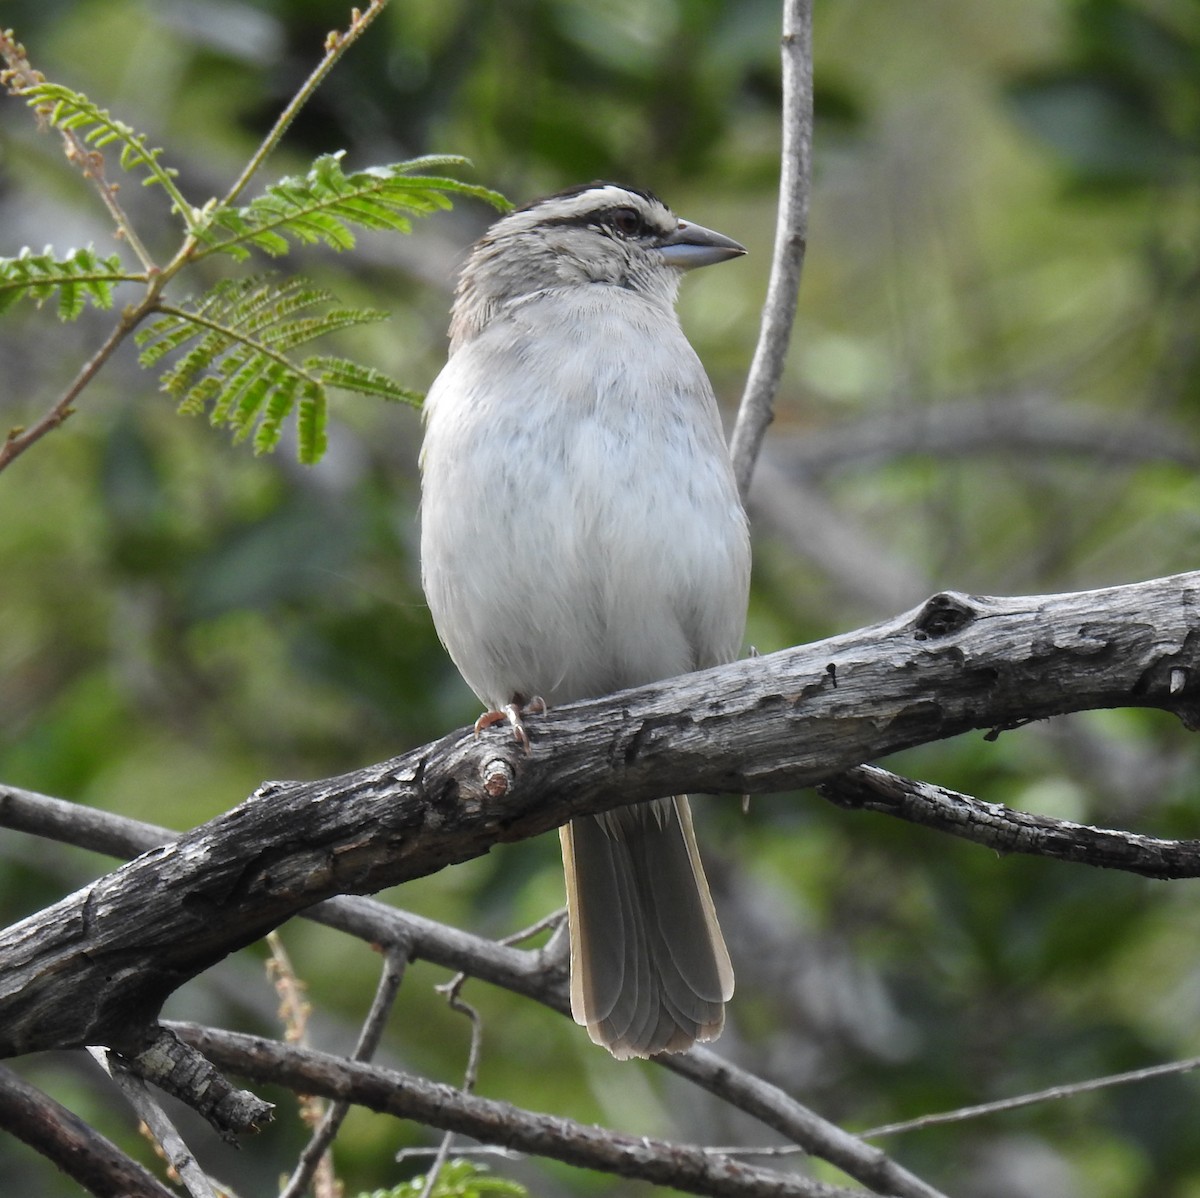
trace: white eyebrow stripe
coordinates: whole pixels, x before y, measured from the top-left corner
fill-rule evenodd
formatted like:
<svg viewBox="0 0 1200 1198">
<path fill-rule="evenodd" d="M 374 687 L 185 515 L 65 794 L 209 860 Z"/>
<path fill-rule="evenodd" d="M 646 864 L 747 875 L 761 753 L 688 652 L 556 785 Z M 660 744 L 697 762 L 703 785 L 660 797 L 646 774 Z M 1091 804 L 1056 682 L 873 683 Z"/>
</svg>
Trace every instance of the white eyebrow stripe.
<svg viewBox="0 0 1200 1198">
<path fill-rule="evenodd" d="M 610 184 L 588 189 L 568 196 L 553 196 L 518 211 L 505 218 L 503 222 L 510 230 L 517 231 L 557 222 L 584 221 L 589 217 L 614 208 L 629 207 L 645 214 L 651 224 L 667 232 L 675 227 L 676 220 L 661 201 L 651 200 L 643 195 L 620 186 Z"/>
<path fill-rule="evenodd" d="M 617 185 L 606 185 L 583 191 L 571 196 L 551 197 L 534 207 L 535 212 L 560 211 L 565 215 L 583 215 L 593 210 L 624 206 L 643 208 L 648 205 L 644 197 Z"/>
</svg>

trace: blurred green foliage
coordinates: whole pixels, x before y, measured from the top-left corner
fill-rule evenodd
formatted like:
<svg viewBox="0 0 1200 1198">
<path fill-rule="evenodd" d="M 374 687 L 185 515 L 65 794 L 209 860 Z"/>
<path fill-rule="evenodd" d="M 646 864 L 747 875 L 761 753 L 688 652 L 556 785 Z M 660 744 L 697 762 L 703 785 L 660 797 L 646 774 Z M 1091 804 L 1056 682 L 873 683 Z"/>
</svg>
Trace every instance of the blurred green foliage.
<svg viewBox="0 0 1200 1198">
<path fill-rule="evenodd" d="M 500 1195 L 504 1198 L 524 1198 L 529 1193 L 523 1186 L 509 1180 L 489 1175 L 486 1168 L 466 1160 L 449 1160 L 440 1170 L 428 1198 L 483 1198 L 487 1195 Z M 425 1193 L 426 1175 L 421 1175 L 409 1182 L 388 1190 L 379 1190 L 361 1198 L 423 1198 Z"/>
<path fill-rule="evenodd" d="M 1200 7 L 1188 0 L 917 0 L 901 6 L 830 0 L 817 4 L 816 174 L 800 321 L 769 450 L 822 494 L 842 522 L 834 539 L 872 564 L 863 580 L 779 521 L 760 521 L 748 642 L 765 652 L 884 616 L 936 587 L 1027 593 L 1120 582 L 1194 568 L 1200 536 Z M 19 785 L 182 829 L 237 803 L 264 778 L 323 776 L 389 756 L 473 720 L 477 707 L 438 646 L 420 592 L 416 551 L 418 416 L 362 397 L 337 400 L 321 465 L 254 459 L 158 396 L 129 349 L 94 381 L 71 419 L 0 476 L 0 777 Z M 721 1050 L 854 1129 L 1200 1053 L 1200 911 L 1194 883 L 1159 883 L 991 853 L 877 816 L 844 814 L 807 794 L 702 804 L 700 834 L 740 980 Z M 685 285 L 681 315 L 723 398 L 733 404 L 754 343 L 773 226 L 778 134 L 777 6 L 764 0 L 396 0 L 304 111 L 263 180 L 304 173 L 318 155 L 344 150 L 348 171 L 432 152 L 469 155 L 477 181 L 519 200 L 589 177 L 616 177 L 658 190 L 681 212 L 745 241 L 751 258 Z M 330 0 L 9 0 L 2 13 L 50 79 L 80 90 L 167 147 L 185 195 L 221 194 L 348 14 Z M 881 1142 L 907 1165 L 959 1198 L 1191 1198 L 1200 1193 L 1200 1085 L 1182 1076 Z M 903 753 L 895 768 L 1013 806 L 1169 836 L 1200 837 L 1200 746 L 1158 713 L 1108 712 Z M 484 1017 L 481 1093 L 630 1131 L 713 1142 L 762 1141 L 762 1133 L 652 1067 L 612 1062 L 567 1021 L 476 983 L 466 989 Z M 306 250 L 297 265 L 352 304 L 390 310 L 391 320 L 342 333 L 336 350 L 424 388 L 441 364 L 450 284 L 462 251 L 490 219 L 484 206 L 462 201 L 409 238 L 368 233 L 351 256 Z M 0 254 L 92 243 L 100 255 L 117 250 L 103 212 L 58 147 L 11 97 L 0 106 Z M 385 897 L 430 916 L 495 936 L 532 923 L 563 901 L 556 844 L 548 837 L 431 877 Z M 35 421 L 105 335 L 112 315 L 87 309 L 65 330 L 50 312 L 16 306 L 0 322 L 0 409 L 5 426 Z M 378 964 L 365 946 L 299 923 L 283 933 L 317 1011 L 310 1034 L 318 1047 L 345 1050 L 370 1002 Z M 404 983 L 384 1059 L 447 1081 L 462 1077 L 470 1029 L 432 990 L 443 971 L 417 964 Z M 0 833 L 0 915 L 15 920 L 108 868 L 108 861 Z M 179 992 L 168 1012 L 275 1033 L 274 1001 L 257 951 L 245 952 Z M 336 1157 L 349 1193 L 397 1185 L 417 1167 L 391 1163 L 398 1148 L 431 1142 L 426 1130 L 358 1112 L 347 1122 Z M 269 1193 L 304 1138 L 287 1095 L 266 1095 L 281 1105 L 277 1126 L 236 1156 L 184 1121 L 213 1172 L 246 1195 Z M 87 1062 L 57 1055 L 19 1063 L 25 1073 L 147 1162 L 152 1158 Z M 544 1163 L 503 1161 L 492 1169 L 544 1195 L 614 1192 L 606 1180 Z M 30 1151 L 0 1145 L 0 1193 L 75 1192 Z M 154 197 L 130 185 L 121 193 L 156 253 L 173 244 Z M 823 463 L 803 458 L 806 437 L 828 442 Z M 198 272 L 211 285 L 229 266 L 208 261 Z M 797 504 L 796 524 L 829 518 Z"/>
</svg>

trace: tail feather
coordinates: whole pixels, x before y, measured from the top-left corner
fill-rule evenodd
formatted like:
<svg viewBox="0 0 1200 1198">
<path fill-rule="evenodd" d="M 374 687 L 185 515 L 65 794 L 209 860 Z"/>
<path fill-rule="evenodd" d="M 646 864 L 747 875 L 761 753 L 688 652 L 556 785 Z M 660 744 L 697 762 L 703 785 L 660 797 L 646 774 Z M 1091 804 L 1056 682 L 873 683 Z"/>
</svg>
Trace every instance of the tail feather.
<svg viewBox="0 0 1200 1198">
<path fill-rule="evenodd" d="M 572 1011 L 576 1021 L 587 1026 L 591 1038 L 621 1058 L 684 1050 L 696 1041 L 716 1038 L 724 1024 L 724 1005 L 734 990 L 732 969 L 698 853 L 685 795 L 575 820 L 561 830 L 570 922 Z"/>
</svg>

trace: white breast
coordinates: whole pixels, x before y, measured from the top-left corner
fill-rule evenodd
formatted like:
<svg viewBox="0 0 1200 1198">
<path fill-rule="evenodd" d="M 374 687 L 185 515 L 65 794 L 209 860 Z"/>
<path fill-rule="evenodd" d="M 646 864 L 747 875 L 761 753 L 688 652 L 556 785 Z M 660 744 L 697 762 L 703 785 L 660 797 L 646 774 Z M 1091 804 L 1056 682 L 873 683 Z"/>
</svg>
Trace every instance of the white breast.
<svg viewBox="0 0 1200 1198">
<path fill-rule="evenodd" d="M 458 668 L 481 699 L 493 708 L 536 693 L 552 704 L 671 676 L 735 657 L 742 637 L 749 572 L 748 536 L 709 382 L 672 313 L 628 291 L 603 285 L 533 296 L 458 349 L 429 392 L 423 452 L 422 547 L 423 583 L 436 626 Z"/>
</svg>

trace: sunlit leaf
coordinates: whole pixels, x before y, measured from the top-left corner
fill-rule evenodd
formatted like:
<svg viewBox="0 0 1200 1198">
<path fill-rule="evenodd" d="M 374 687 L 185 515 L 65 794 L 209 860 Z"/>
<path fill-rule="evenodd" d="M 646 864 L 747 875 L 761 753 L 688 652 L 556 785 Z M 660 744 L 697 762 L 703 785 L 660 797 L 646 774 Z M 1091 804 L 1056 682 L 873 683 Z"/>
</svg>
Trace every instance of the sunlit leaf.
<svg viewBox="0 0 1200 1198">
<path fill-rule="evenodd" d="M 53 297 L 57 297 L 59 318 L 65 321 L 75 320 L 88 304 L 104 309 L 111 308 L 116 283 L 142 277 L 124 270 L 119 255 L 100 257 L 89 247 L 70 252 L 65 258 L 59 259 L 49 249 L 38 255 L 25 248 L 16 258 L 0 258 L 0 315 L 24 297 L 40 306 Z"/>
<path fill-rule="evenodd" d="M 431 157 L 344 174 L 339 153 L 318 158 L 305 176 L 283 179 L 244 207 L 211 209 L 200 235 L 208 247 L 245 259 L 248 245 L 276 257 L 290 249 L 290 240 L 306 244 L 320 243 L 339 251 L 355 246 L 354 227 L 410 233 L 411 219 L 450 208 L 452 195 L 479 198 L 505 212 L 510 206 L 504 198 L 492 190 L 447 177 L 413 174 L 419 170 L 464 164 L 463 158 Z"/>
<path fill-rule="evenodd" d="M 339 306 L 333 293 L 299 278 L 281 280 L 269 275 L 221 281 L 203 295 L 179 307 L 164 307 L 162 316 L 136 333 L 144 366 L 157 366 L 173 354 L 176 360 L 162 373 L 159 386 L 177 402 L 179 412 L 195 415 L 207 412 L 211 424 L 232 429 L 235 443 L 251 438 L 256 454 L 276 449 L 288 418 L 295 414 L 299 458 L 308 464 L 318 461 L 325 448 L 328 386 L 410 403 L 420 398 L 377 370 L 340 358 L 315 356 L 295 361 L 290 352 L 332 332 L 385 318 L 386 312 Z"/>
</svg>

